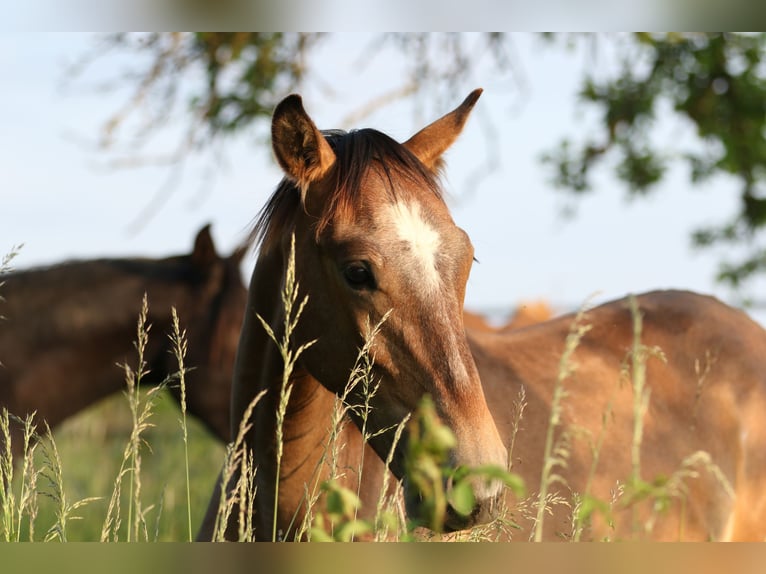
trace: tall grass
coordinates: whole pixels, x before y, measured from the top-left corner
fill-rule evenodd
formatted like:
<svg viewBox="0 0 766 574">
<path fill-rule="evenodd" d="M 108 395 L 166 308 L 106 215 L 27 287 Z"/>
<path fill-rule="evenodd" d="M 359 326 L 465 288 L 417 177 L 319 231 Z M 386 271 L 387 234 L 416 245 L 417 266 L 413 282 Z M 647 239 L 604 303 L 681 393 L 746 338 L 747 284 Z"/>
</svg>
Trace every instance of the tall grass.
<svg viewBox="0 0 766 574">
<path fill-rule="evenodd" d="M 549 495 L 549 488 L 556 483 L 566 484 L 561 475 L 554 472 L 557 467 L 566 467 L 568 455 L 567 441 L 568 437 L 567 432 L 562 434 L 557 442 L 556 433 L 562 422 L 562 404 L 566 396 L 564 383 L 572 374 L 576 367 L 572 360 L 572 356 L 584 335 L 590 330 L 590 326 L 583 323 L 583 311 L 576 316 L 566 340 L 563 353 L 560 360 L 557 378 L 553 391 L 553 396 L 543 452 L 543 463 L 538 498 L 534 532 L 533 536 L 535 541 L 542 541 L 545 516 L 546 511 L 551 502 Z"/>
<path fill-rule="evenodd" d="M 697 451 L 687 455 L 669 476 L 656 476 L 648 479 L 643 476 L 641 458 L 644 435 L 645 418 L 650 404 L 650 390 L 647 384 L 647 362 L 651 359 L 667 362 L 662 349 L 645 345 L 642 340 L 643 330 L 643 319 L 635 296 L 629 295 L 628 300 L 632 321 L 632 344 L 624 360 L 620 379 L 629 381 L 632 394 L 632 430 L 630 444 L 625 446 L 630 449 L 630 474 L 618 481 L 611 499 L 605 500 L 593 496 L 591 491 L 613 406 L 612 397 L 607 401 L 599 433 L 595 440 L 587 433 L 582 433 L 576 428 L 565 429 L 557 446 L 553 441 L 553 431 L 560 423 L 561 406 L 567 395 L 562 383 L 577 367 L 571 356 L 589 327 L 581 321 L 583 316 L 580 312 L 573 322 L 561 360 L 549 423 L 540 491 L 538 495 L 534 540 L 542 540 L 543 511 L 549 503 L 546 487 L 555 483 L 568 487 L 566 481 L 550 469 L 566 467 L 568 455 L 567 441 L 585 438 L 591 445 L 591 463 L 583 492 L 572 492 L 571 500 L 557 500 L 572 506 L 572 525 L 571 540 L 580 541 L 595 514 L 602 514 L 608 525 L 614 527 L 614 511 L 629 510 L 631 515 L 630 538 L 641 539 L 650 536 L 660 517 L 676 502 L 681 508 L 681 526 L 677 536 L 680 541 L 684 538 L 683 525 L 685 517 L 688 479 L 697 478 L 702 470 L 709 473 L 727 496 L 734 499 L 734 490 L 722 471 L 706 451 Z M 699 370 L 700 388 L 709 369 Z M 622 381 L 618 379 L 615 383 L 615 392 Z"/>
<path fill-rule="evenodd" d="M 145 296 L 137 324 L 137 337 L 134 343 L 137 355 L 137 366 L 121 365 L 126 381 L 124 397 L 116 397 L 61 425 L 57 432 L 65 444 L 63 455 L 52 433 L 43 420 L 44 433 L 38 433 L 34 413 L 21 420 L 4 410 L 0 417 L 0 519 L 3 540 L 70 540 L 70 524 L 75 521 L 87 524 L 73 539 L 79 540 L 126 541 L 160 539 L 164 489 L 161 476 L 152 476 L 152 502 L 144 505 L 142 474 L 144 455 L 153 455 L 150 444 L 165 452 L 169 445 L 160 434 L 148 435 L 155 429 L 152 420 L 161 401 L 167 398 L 163 385 L 142 390 L 140 383 L 146 372 L 143 354 L 149 339 L 148 302 Z M 98 490 L 110 472 L 111 430 L 121 433 L 126 429 L 129 437 L 121 452 L 115 477 L 103 496 L 79 496 L 71 493 Z M 219 450 L 197 425 L 192 436 L 213 453 Z M 173 336 L 178 354 L 185 355 L 185 335 L 176 325 Z M 192 533 L 191 498 L 187 482 L 185 511 L 188 535 Z M 178 374 L 184 395 L 184 365 L 180 361 Z M 21 453 L 14 462 L 14 441 L 21 441 Z M 69 486 L 65 469 L 73 468 L 74 484 Z M 189 450 L 183 456 L 188 481 Z M 185 421 L 182 426 L 185 447 L 188 433 Z M 209 494 L 204 486 L 205 493 L 196 497 L 195 503 Z M 170 418 L 166 406 L 163 420 Z M 154 471 L 159 460 L 151 460 Z M 153 524 L 147 519 L 154 512 Z M 39 535 L 41 522 L 45 525 Z M 185 419 L 185 403 L 182 410 Z"/>
<path fill-rule="evenodd" d="M 315 473 L 320 472 L 323 464 L 329 466 L 329 475 L 319 488 L 307 493 L 307 498 L 310 502 L 301 527 L 296 533 L 296 539 L 305 535 L 309 540 L 350 541 L 378 531 L 376 524 L 391 523 L 389 513 L 385 509 L 393 503 L 387 496 L 390 477 L 387 469 L 383 478 L 383 487 L 377 502 L 375 524 L 358 519 L 362 503 L 360 497 L 364 474 L 364 447 L 360 448 L 358 464 L 354 469 L 340 469 L 339 456 L 346 445 L 341 442 L 342 432 L 353 414 L 358 421 L 363 445 L 367 445 L 373 437 L 394 431 L 394 445 L 398 444 L 402 430 L 396 431 L 394 426 L 373 432 L 369 429 L 368 420 L 372 409 L 371 402 L 378 390 L 381 381 L 374 381 L 372 369 L 374 362 L 373 344 L 382 326 L 388 319 L 390 311 L 374 326 L 367 324 L 364 336 L 364 343 L 360 349 L 342 394 L 335 399 L 325 452 L 318 462 Z M 339 481 L 348 473 L 354 473 L 358 478 L 356 492 L 344 487 Z M 325 497 L 329 524 L 325 524 L 325 517 L 322 513 L 314 514 L 321 494 Z"/>
<path fill-rule="evenodd" d="M 257 317 L 269 336 L 277 346 L 283 361 L 283 370 L 280 388 L 276 422 L 276 443 L 277 447 L 276 464 L 276 476 L 279 477 L 283 452 L 284 439 L 283 435 L 284 421 L 292 389 L 291 377 L 296 363 L 302 353 L 314 344 L 315 340 L 302 343 L 293 349 L 293 335 L 309 297 L 305 295 L 299 304 L 297 302 L 299 287 L 295 274 L 295 235 L 291 240 L 291 246 L 282 294 L 284 319 L 282 335 L 279 339 L 269 324 L 259 314 Z M 279 491 L 279 479 L 278 477 L 275 486 L 272 531 L 272 542 L 277 541 L 277 526 Z"/>
<path fill-rule="evenodd" d="M 137 324 L 137 338 L 134 344 L 137 352 L 137 366 L 134 370 L 128 363 L 123 364 L 127 389 L 125 393 L 130 411 L 132 424 L 129 441 L 125 448 L 121 465 L 114 482 L 114 487 L 101 533 L 101 541 L 118 540 L 122 521 L 121 508 L 123 481 L 128 476 L 126 542 L 137 541 L 141 538 L 147 542 L 150 538 L 146 515 L 152 508 L 151 504 L 145 508 L 142 503 L 142 469 L 144 440 L 142 435 L 153 426 L 151 420 L 159 392 L 166 386 L 165 381 L 141 394 L 139 385 L 148 372 L 144 354 L 148 342 L 151 325 L 147 324 L 148 312 L 148 300 L 145 294 Z M 154 539 L 158 536 L 154 528 Z"/>
<path fill-rule="evenodd" d="M 73 513 L 92 503 L 106 500 L 106 512 L 101 522 L 99 540 L 104 541 L 159 540 L 163 497 L 145 505 L 143 468 L 146 452 L 151 453 L 150 433 L 155 429 L 153 418 L 164 388 L 171 380 L 144 390 L 140 385 L 148 372 L 144 356 L 151 330 L 148 320 L 148 300 L 145 295 L 137 323 L 135 346 L 136 364 L 122 364 L 126 384 L 125 399 L 129 412 L 129 435 L 107 497 L 88 496 L 71 503 L 66 493 L 62 460 L 50 429 L 42 439 L 36 435 L 32 416 L 25 420 L 23 476 L 14 481 L 10 417 L 6 414 L 3 471 L 4 485 L 0 494 L 4 515 L 4 532 L 7 539 L 20 539 L 22 519 L 27 519 L 29 539 L 34 539 L 38 494 L 42 493 L 56 505 L 54 523 L 46 532 L 45 539 L 68 540 L 67 522 L 79 518 Z M 394 448 L 398 443 L 408 419 L 394 427 L 370 432 L 367 421 L 377 384 L 372 378 L 372 343 L 386 317 L 368 331 L 343 396 L 338 399 L 325 455 L 319 464 L 329 464 L 332 476 L 319 486 L 319 492 L 307 493 L 306 517 L 297 535 L 317 539 L 351 540 L 362 534 L 372 533 L 375 538 L 389 538 L 390 531 L 401 537 L 410 537 L 412 531 L 420 522 L 405 523 L 400 512 L 393 510 L 396 500 L 385 497 L 393 478 L 386 472 L 384 487 L 378 500 L 374 519 L 366 522 L 358 519 L 359 494 L 341 486 L 337 459 L 341 448 L 339 430 L 352 411 L 361 421 L 361 431 L 365 442 L 384 432 L 392 432 Z M 251 519 L 255 494 L 253 455 L 247 450 L 244 438 L 249 430 L 252 410 L 262 397 L 262 392 L 249 405 L 234 441 L 225 448 L 222 477 L 224 485 L 238 475 L 235 488 L 222 491 L 216 520 L 215 539 L 222 539 L 234 507 L 239 507 L 239 540 L 253 540 Z M 291 392 L 291 375 L 297 359 L 313 342 L 292 348 L 292 335 L 309 298 L 298 301 L 299 287 L 295 279 L 293 243 L 282 296 L 285 318 L 281 337 L 277 337 L 268 324 L 260 320 L 280 351 L 284 365 L 277 417 L 277 477 L 279 473 L 283 440 L 282 427 Z M 445 465 L 446 451 L 454 441 L 449 430 L 437 421 L 431 408 L 426 402 L 417 418 L 426 432 L 408 443 L 410 449 L 421 449 L 421 458 L 413 469 L 431 465 L 435 470 L 431 492 L 437 499 L 431 514 L 442 517 L 448 494 L 444 489 L 447 479 L 453 480 L 455 493 L 467 492 L 460 484 L 469 480 L 470 470 L 451 476 Z M 191 538 L 191 506 L 188 438 L 185 401 L 186 343 L 177 315 L 173 311 L 173 352 L 178 363 L 177 378 L 181 386 L 181 438 L 183 449 L 186 508 L 186 535 Z M 39 491 L 38 479 L 41 475 L 50 489 Z M 360 459 L 357 471 L 361 483 L 365 467 Z M 40 468 L 35 455 L 41 451 L 44 461 Z M 277 540 L 276 520 L 272 528 L 272 540 Z M 432 517 L 428 523 L 435 527 L 439 520 Z M 150 515 L 154 511 L 154 527 L 150 527 Z M 323 522 L 325 517 L 331 518 L 327 530 Z M 355 403 L 349 399 L 352 395 L 361 399 Z M 14 482 L 18 484 L 18 496 L 13 489 Z M 279 482 L 274 486 L 278 498 Z M 318 509 L 321 498 L 326 505 Z M 453 496 L 452 503 L 462 504 Z M 393 447 L 387 461 L 393 456 Z"/>
<path fill-rule="evenodd" d="M 40 472 L 31 464 L 32 456 L 36 447 L 33 443 L 34 435 L 33 415 L 21 422 L 4 408 L 0 414 L 0 435 L 2 439 L 3 450 L 0 454 L 0 518 L 2 522 L 2 537 L 7 542 L 14 541 L 18 542 L 21 538 L 23 519 L 28 518 L 30 526 L 30 540 L 33 535 L 33 526 L 37 511 L 37 483 Z M 13 489 L 15 467 L 12 449 L 12 424 L 19 424 L 23 426 L 22 436 L 23 446 L 22 451 L 24 458 L 21 477 L 18 481 L 18 492 Z"/>
<path fill-rule="evenodd" d="M 244 411 L 242 421 L 239 426 L 237 435 L 232 443 L 227 445 L 220 479 L 222 485 L 231 485 L 234 477 L 239 476 L 232 491 L 221 487 L 214 528 L 213 541 L 226 541 L 226 529 L 235 506 L 239 505 L 239 523 L 238 540 L 243 542 L 253 540 L 254 536 L 251 520 L 252 512 L 254 507 L 255 487 L 255 474 L 257 470 L 253 463 L 253 457 L 247 448 L 245 438 L 252 425 L 250 421 L 254 408 L 265 394 L 265 390 L 257 394 Z"/>
<path fill-rule="evenodd" d="M 291 539 L 326 540 L 420 540 L 423 525 L 439 532 L 448 504 L 460 512 L 470 512 L 474 502 L 471 484 L 477 479 L 502 480 L 513 493 L 496 522 L 454 537 L 459 539 L 486 540 L 519 528 L 513 517 L 517 513 L 532 515 L 531 539 L 544 539 L 546 513 L 555 503 L 571 506 L 572 540 L 582 540 L 593 517 L 601 513 L 609 523 L 614 509 L 632 509 L 632 529 L 636 538 L 651 533 L 657 519 L 673 500 L 685 501 L 687 480 L 703 471 L 711 474 L 725 493 L 733 497 L 733 488 L 706 452 L 692 452 L 668 478 L 647 480 L 642 476 L 641 453 L 644 419 L 650 399 L 646 378 L 646 362 L 652 358 L 663 358 L 661 350 L 643 346 L 641 313 L 632 299 L 633 343 L 624 365 L 634 396 L 630 472 L 611 500 L 600 500 L 591 494 L 612 403 L 608 403 L 598 437 L 589 437 L 592 459 L 584 490 L 562 497 L 571 441 L 582 439 L 582 433 L 566 424 L 563 414 L 568 396 L 567 382 L 576 368 L 575 352 L 589 327 L 582 312 L 574 320 L 560 360 L 542 456 L 543 464 L 538 490 L 524 500 L 520 480 L 513 472 L 513 449 L 521 436 L 527 401 L 522 387 L 516 403 L 509 446 L 509 467 L 449 468 L 447 454 L 456 442 L 453 434 L 440 421 L 427 397 L 417 411 L 396 426 L 372 432 L 367 423 L 379 382 L 373 378 L 374 341 L 387 317 L 368 328 L 344 393 L 337 399 L 325 451 L 316 469 L 325 464 L 330 470 L 326 481 L 306 485 L 304 516 Z M 233 510 L 238 508 L 238 540 L 253 540 L 256 465 L 244 439 L 252 425 L 250 417 L 265 391 L 257 395 L 247 408 L 235 439 L 224 449 L 217 447 L 186 418 L 186 335 L 173 309 L 172 351 L 178 363 L 178 373 L 156 388 L 140 388 L 147 371 L 144 356 L 152 327 L 147 324 L 148 302 L 145 296 L 137 322 L 135 366 L 122 365 L 126 384 L 125 396 L 102 407 L 113 424 L 121 416 L 121 435 L 128 435 L 113 472 L 101 453 L 88 471 L 91 479 L 111 476 L 106 492 L 70 493 L 66 468 L 81 456 L 82 445 L 60 449 L 60 439 L 79 424 L 76 420 L 58 430 L 56 440 L 48 427 L 38 436 L 33 414 L 20 421 L 4 410 L 0 416 L 0 535 L 5 541 L 95 539 L 106 541 L 193 539 L 194 517 L 201 515 L 214 479 L 212 473 L 198 486 L 190 477 L 201 469 L 223 468 L 219 480 L 233 488 L 221 490 L 213 539 L 222 541 Z M 344 472 L 357 472 L 360 485 L 365 471 L 361 458 L 355 469 L 339 469 L 342 429 L 353 414 L 366 443 L 381 432 L 391 433 L 396 447 L 407 426 L 407 478 L 423 495 L 420 515 L 405 517 L 401 505 L 401 487 L 388 496 L 394 478 L 386 471 L 372 518 L 361 519 L 360 491 L 344 487 Z M 291 394 L 291 376 L 297 360 L 313 341 L 296 346 L 292 338 L 308 297 L 299 298 L 299 287 L 294 274 L 294 242 L 281 300 L 286 314 L 279 336 L 261 319 L 263 325 L 281 353 L 284 365 L 277 416 L 277 477 L 280 469 L 283 424 Z M 145 463 L 157 464 L 153 450 L 181 452 L 172 480 L 183 485 L 180 505 L 175 503 L 176 491 L 157 474 L 147 473 Z M 181 388 L 181 425 L 156 422 L 169 420 L 164 387 L 177 381 Z M 177 532 L 163 530 L 166 507 L 181 515 Z M 74 522 L 91 524 L 86 534 L 72 535 Z M 22 457 L 13 462 L 12 440 L 21 441 Z M 196 444 L 202 443 L 208 461 L 197 464 Z M 278 540 L 275 505 L 271 539 Z M 649 502 L 652 513 L 639 513 L 639 504 Z M 96 434 L 111 432 L 110 426 L 100 422 Z M 174 427 L 163 439 L 159 431 Z M 700 387 L 707 372 L 700 369 Z M 393 447 L 387 457 L 387 468 L 393 457 Z M 86 415 L 98 419 L 98 410 Z"/>
<path fill-rule="evenodd" d="M 44 540 L 48 541 L 57 539 L 63 542 L 67 542 L 67 526 L 70 520 L 79 520 L 83 517 L 73 514 L 79 509 L 93 502 L 100 500 L 100 497 L 89 497 L 71 502 L 63 487 L 64 483 L 62 463 L 56 443 L 53 439 L 50 427 L 45 422 L 47 440 L 41 441 L 40 447 L 45 463 L 39 474 L 48 484 L 49 490 L 44 492 L 56 505 L 55 513 L 56 521 L 48 530 Z M 29 523 L 32 524 L 32 516 Z"/>
<path fill-rule="evenodd" d="M 633 409 L 634 420 L 631 447 L 631 474 L 626 485 L 626 491 L 622 506 L 633 508 L 633 533 L 635 538 L 651 534 L 660 515 L 666 511 L 675 500 L 681 507 L 681 522 L 678 537 L 683 540 L 688 479 L 697 478 L 702 470 L 710 474 L 725 495 L 734 500 L 735 494 L 732 486 L 720 468 L 706 451 L 695 451 L 684 457 L 677 469 L 667 477 L 653 477 L 649 480 L 643 476 L 641 464 L 641 446 L 643 441 L 644 417 L 649 407 L 650 393 L 646 385 L 646 362 L 651 357 L 666 362 L 665 354 L 659 347 L 648 347 L 642 343 L 642 316 L 635 297 L 631 295 L 628 300 L 633 318 L 633 343 L 629 358 L 631 368 L 631 380 L 634 400 Z M 638 506 L 642 502 L 650 502 L 651 512 L 643 521 L 639 519 Z M 704 377 L 708 374 L 706 370 L 699 375 L 698 392 L 704 382 Z"/>
<path fill-rule="evenodd" d="M 189 465 L 189 454 L 188 431 L 186 403 L 186 382 L 185 375 L 187 370 L 185 366 L 185 360 L 187 349 L 186 331 L 181 329 L 180 323 L 176 309 L 172 307 L 172 321 L 173 329 L 169 337 L 171 341 L 173 352 L 178 365 L 178 377 L 180 389 L 180 402 L 181 416 L 179 420 L 181 428 L 184 447 L 184 465 L 186 492 L 187 522 L 188 530 L 188 541 L 191 542 L 194 538 L 192 527 L 191 502 L 191 485 Z"/>
</svg>

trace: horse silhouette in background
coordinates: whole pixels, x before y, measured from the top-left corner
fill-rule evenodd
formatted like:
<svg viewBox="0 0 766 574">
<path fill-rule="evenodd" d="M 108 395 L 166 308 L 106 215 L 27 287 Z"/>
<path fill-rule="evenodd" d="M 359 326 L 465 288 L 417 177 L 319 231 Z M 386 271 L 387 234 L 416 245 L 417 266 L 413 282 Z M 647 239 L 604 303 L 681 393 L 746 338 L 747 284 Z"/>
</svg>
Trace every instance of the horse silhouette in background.
<svg viewBox="0 0 766 574">
<path fill-rule="evenodd" d="M 144 294 L 148 296 L 148 324 L 152 325 L 144 358 L 149 372 L 141 384 L 158 384 L 179 369 L 168 335 L 172 332 L 171 308 L 176 307 L 182 329 L 187 330 L 186 385 L 188 412 L 200 420 L 209 431 L 227 443 L 231 426 L 229 419 L 232 370 L 246 302 L 246 290 L 238 267 L 246 250 L 242 247 L 226 258 L 218 256 L 208 226 L 198 231 L 192 253 L 158 259 L 138 258 L 79 260 L 4 274 L 2 314 L 7 319 L 0 321 L 0 406 L 22 419 L 36 410 L 36 419 L 53 426 L 106 396 L 126 388 L 125 373 L 117 364 L 127 364 L 136 369 L 137 355 L 134 346 L 138 318 Z M 169 386 L 171 393 L 180 401 L 178 385 Z M 11 440 L 16 455 L 21 447 L 21 440 Z"/>
</svg>

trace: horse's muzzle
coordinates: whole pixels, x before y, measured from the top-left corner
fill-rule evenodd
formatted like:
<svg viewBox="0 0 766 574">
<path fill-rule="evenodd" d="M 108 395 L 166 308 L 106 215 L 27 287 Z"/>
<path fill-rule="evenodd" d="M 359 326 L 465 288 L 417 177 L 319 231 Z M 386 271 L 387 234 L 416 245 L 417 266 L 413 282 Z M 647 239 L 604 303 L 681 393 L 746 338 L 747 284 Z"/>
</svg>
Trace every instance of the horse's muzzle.
<svg viewBox="0 0 766 574">
<path fill-rule="evenodd" d="M 444 528 L 444 532 L 453 532 L 466 529 L 491 522 L 497 517 L 499 508 L 498 499 L 496 498 L 482 501 L 476 504 L 470 514 L 466 515 L 460 514 L 450 505 L 447 506 Z"/>
<path fill-rule="evenodd" d="M 466 515 L 457 511 L 453 506 L 448 503 L 445 510 L 444 519 L 441 530 L 446 533 L 455 532 L 491 522 L 497 517 L 500 506 L 499 502 L 502 494 L 500 493 L 494 497 L 477 501 L 470 513 Z M 408 487 L 406 479 L 404 485 L 404 492 L 406 512 L 409 517 L 423 520 L 426 523 L 431 522 L 423 516 L 423 506 L 424 502 L 421 494 Z"/>
</svg>

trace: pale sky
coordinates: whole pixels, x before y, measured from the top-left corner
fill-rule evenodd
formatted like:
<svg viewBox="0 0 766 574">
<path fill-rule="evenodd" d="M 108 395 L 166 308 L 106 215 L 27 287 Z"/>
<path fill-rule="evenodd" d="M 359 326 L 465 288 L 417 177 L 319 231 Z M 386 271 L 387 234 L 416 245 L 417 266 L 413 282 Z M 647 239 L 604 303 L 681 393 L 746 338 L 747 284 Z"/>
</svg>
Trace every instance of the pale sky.
<svg viewBox="0 0 766 574">
<path fill-rule="evenodd" d="M 368 38 L 362 34 L 332 38 L 311 58 L 316 71 L 303 93 L 305 107 L 320 128 L 375 127 L 401 141 L 457 104 L 474 86 L 485 89 L 462 137 L 448 153 L 445 183 L 456 220 L 472 238 L 478 260 L 468 285 L 467 308 L 500 312 L 522 301 L 545 299 L 561 310 L 571 309 L 597 293 L 596 302 L 657 288 L 686 288 L 731 300 L 729 291 L 714 283 L 717 254 L 694 251 L 690 246 L 690 229 L 725 220 L 736 208 L 736 196 L 719 181 L 693 190 L 683 169 L 678 168 L 652 198 L 627 201 L 623 187 L 602 170 L 593 194 L 577 202 L 552 187 L 538 157 L 565 136 L 580 137 L 593 129 L 593 112 L 575 103 L 577 81 L 586 67 L 608 66 L 608 62 L 543 47 L 533 38 L 524 34 L 515 39 L 519 84 L 498 80 L 490 73 L 466 79 L 465 93 L 449 103 L 421 99 L 418 108 L 409 101 L 388 105 L 354 126 L 340 125 L 349 113 L 402 84 L 403 77 L 392 56 L 376 58 L 365 70 L 357 66 L 358 47 Z M 95 145 L 101 124 L 124 102 L 124 96 L 94 89 L 107 73 L 112 79 L 125 61 L 104 59 L 74 82 L 65 82 L 65 69 L 87 51 L 91 36 L 70 34 L 24 36 L 4 34 L 0 36 L 0 70 L 4 88 L 0 93 L 0 253 L 7 253 L 13 245 L 25 244 L 14 263 L 18 269 L 75 258 L 170 255 L 189 251 L 196 231 L 210 221 L 219 251 L 226 254 L 243 238 L 250 222 L 281 178 L 268 147 L 262 145 L 263 128 L 251 131 L 225 147 L 225 166 L 207 178 L 203 158 L 191 157 L 167 201 L 136 233 L 129 227 L 163 187 L 171 168 L 112 169 Z M 689 126 L 667 121 L 657 142 L 663 146 L 689 137 Z M 475 173 L 485 171 L 488 158 L 496 157 L 498 166 L 472 186 Z M 560 216 L 565 203 L 575 205 L 577 216 L 569 221 Z M 168 134 L 154 149 L 166 151 L 175 140 Z M 245 263 L 248 278 L 253 260 Z"/>
</svg>

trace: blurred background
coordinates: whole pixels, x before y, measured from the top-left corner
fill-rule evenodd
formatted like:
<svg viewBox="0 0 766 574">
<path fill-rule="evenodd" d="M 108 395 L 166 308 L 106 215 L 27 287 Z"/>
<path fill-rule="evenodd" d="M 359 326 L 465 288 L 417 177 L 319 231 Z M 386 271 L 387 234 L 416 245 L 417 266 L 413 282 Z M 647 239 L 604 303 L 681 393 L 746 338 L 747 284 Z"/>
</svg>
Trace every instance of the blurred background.
<svg viewBox="0 0 766 574">
<path fill-rule="evenodd" d="M 135 255 L 158 256 L 189 251 L 198 228 L 210 221 L 218 250 L 227 255 L 246 236 L 250 223 L 281 177 L 272 157 L 268 136 L 270 111 L 282 97 L 297 90 L 320 128 L 375 127 L 401 140 L 457 105 L 475 86 L 485 90 L 463 136 L 448 153 L 445 182 L 455 220 L 472 236 L 478 260 L 468 286 L 467 307 L 500 319 L 519 303 L 545 299 L 558 312 L 648 289 L 675 287 L 715 294 L 733 305 L 751 304 L 751 312 L 763 321 L 761 226 L 766 219 L 762 186 L 766 164 L 763 35 L 338 33 L 320 34 L 0 34 L 0 64 L 6 89 L 0 91 L 1 252 L 24 243 L 12 265 L 23 268 L 74 258 Z M 254 260 L 245 259 L 242 271 L 247 278 Z"/>
</svg>

